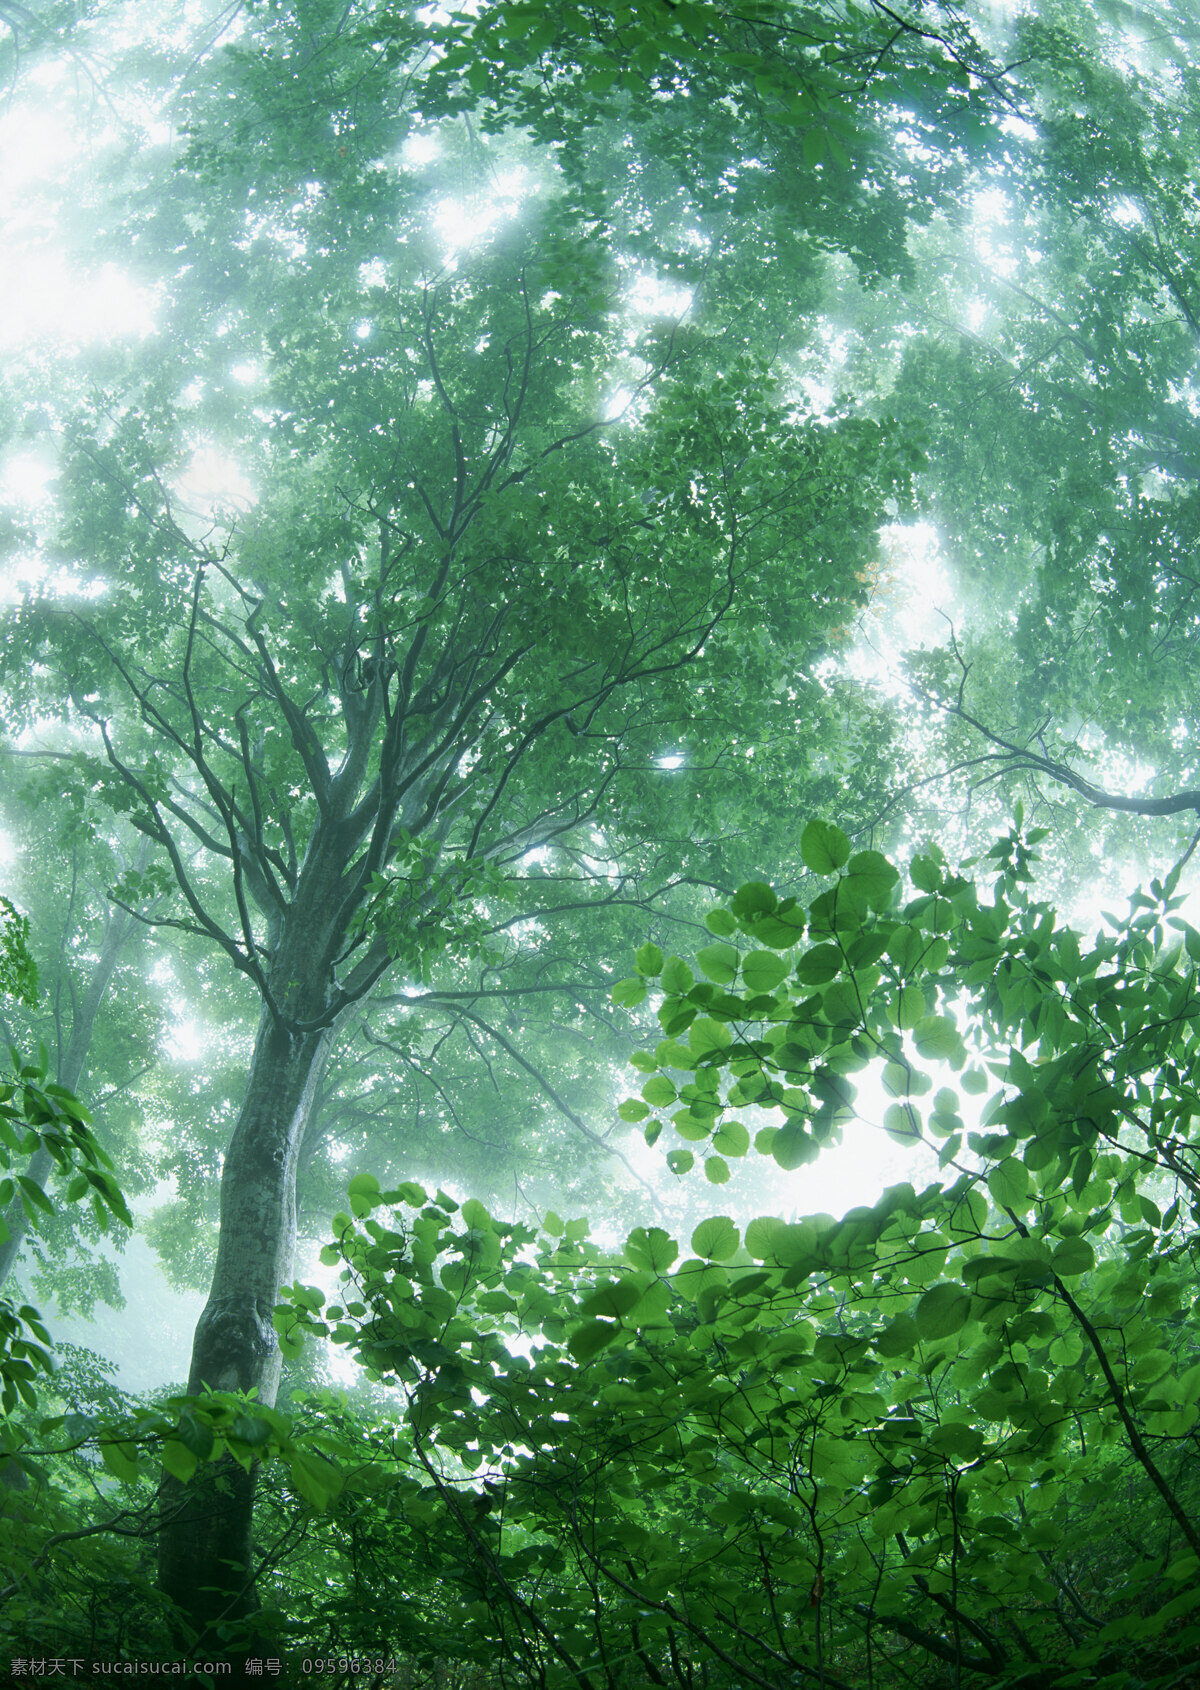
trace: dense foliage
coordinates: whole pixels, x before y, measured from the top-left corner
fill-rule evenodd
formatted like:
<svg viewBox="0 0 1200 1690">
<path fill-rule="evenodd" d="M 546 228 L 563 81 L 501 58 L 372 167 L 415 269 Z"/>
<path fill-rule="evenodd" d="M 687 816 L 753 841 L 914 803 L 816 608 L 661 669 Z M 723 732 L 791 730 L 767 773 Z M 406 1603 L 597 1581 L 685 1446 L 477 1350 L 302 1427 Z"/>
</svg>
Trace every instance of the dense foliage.
<svg viewBox="0 0 1200 1690">
<path fill-rule="evenodd" d="M 1184 1690 L 1200 1665 L 1196 1301 L 1198 924 L 1188 921 L 1197 822 L 1195 669 L 1197 96 L 1185 13 L 1049 0 L 1027 7 L 645 0 L 614 6 L 246 0 L 200 27 L 188 11 L 104 0 L 78 10 L 0 5 L 5 238 L 34 280 L 14 293 L 0 405 L 3 792 L 0 1007 L 12 1068 L 0 1092 L 0 1643 L 22 1676 L 51 1660 L 223 1660 L 240 1672 L 383 1684 L 896 1690 L 903 1685 Z M 123 1389 L 95 1312 L 127 1301 L 149 1329 L 148 1245 L 174 1288 L 206 1297 L 189 1351 L 176 1325 L 149 1395 Z M 876 1119 L 913 1175 L 841 1214 L 807 1214 L 806 1184 Z M 35 296 L 56 263 L 83 283 L 49 310 Z M 1143 877 L 1123 917 L 1092 901 Z"/>
<path fill-rule="evenodd" d="M 220 1396 L 46 1422 L 132 1487 L 160 1461 L 182 1482 L 226 1452 L 244 1466 L 264 1460 L 278 1561 L 271 1576 L 294 1615 L 262 1614 L 252 1650 L 351 1652 L 366 1623 L 416 1667 L 447 1663 L 549 1684 L 684 1683 L 699 1660 L 713 1684 L 898 1681 L 949 1682 L 969 1670 L 996 1684 L 1183 1684 L 1197 1649 L 1200 1356 L 1194 1337 L 1196 1174 L 1190 1132 L 1200 944 L 1169 881 L 1091 946 L 1030 893 L 1030 853 L 1019 833 L 997 845 L 990 885 L 949 871 L 933 854 L 913 860 L 908 887 L 888 860 L 816 822 L 804 829 L 805 857 L 833 882 L 807 909 L 753 882 L 706 918 L 716 938 L 689 961 L 643 946 L 638 968 L 661 985 L 661 1042 L 634 1059 L 647 1080 L 626 1115 L 677 1108 L 668 1130 L 722 1160 L 750 1152 L 747 1109 L 762 1119 L 753 1148 L 789 1169 L 837 1137 L 866 1075 L 881 1071 L 890 1133 L 937 1146 L 941 1176 L 919 1191 L 904 1183 L 842 1216 L 706 1218 L 691 1232 L 689 1257 L 663 1227 L 638 1225 L 615 1254 L 591 1240 L 587 1223 L 545 1215 L 541 1228 L 499 1223 L 482 1204 L 358 1174 L 324 1259 L 343 1268 L 339 1304 L 298 1283 L 275 1315 L 285 1351 L 299 1355 L 303 1333 L 343 1343 L 390 1393 L 369 1410 L 325 1390 L 296 1400 L 292 1416 Z M 301 1525 L 311 1537 L 305 1557 L 288 1549 Z"/>
<path fill-rule="evenodd" d="M 638 963 L 662 984 L 662 1043 L 634 1060 L 649 1076 L 633 1113 L 674 1107 L 674 1134 L 736 1157 L 750 1148 L 743 1110 L 767 1111 L 754 1148 L 791 1169 L 836 1136 L 854 1101 L 855 1076 L 881 1066 L 892 1134 L 937 1142 L 943 1176 L 919 1192 L 907 1183 L 840 1217 L 705 1219 L 692 1231 L 690 1258 L 661 1227 L 636 1227 L 617 1256 L 595 1249 L 583 1225 L 548 1216 L 541 1235 L 408 1186 L 387 1194 L 359 1175 L 330 1258 L 345 1262 L 345 1307 L 296 1286 L 293 1322 L 344 1343 L 403 1394 L 407 1438 L 400 1472 L 364 1471 L 351 1537 L 382 1566 L 425 1566 L 462 1593 L 475 1661 L 512 1658 L 547 1683 L 665 1682 L 698 1654 L 716 1683 L 776 1685 L 781 1671 L 837 1686 L 899 1669 L 931 1684 L 968 1670 L 1005 1684 L 1183 1683 L 1178 1664 L 1197 1655 L 1199 1353 L 1192 1326 L 1196 1176 L 1189 1146 L 1200 934 L 1174 914 L 1173 886 L 1158 888 L 1091 948 L 1029 894 L 1026 844 L 1015 834 L 992 852 L 1003 868 L 987 891 L 928 856 L 914 860 L 910 898 L 889 861 L 816 822 L 803 835 L 810 867 L 837 877 L 807 910 L 756 882 L 707 917 L 718 939 L 688 963 L 647 946 Z"/>
</svg>

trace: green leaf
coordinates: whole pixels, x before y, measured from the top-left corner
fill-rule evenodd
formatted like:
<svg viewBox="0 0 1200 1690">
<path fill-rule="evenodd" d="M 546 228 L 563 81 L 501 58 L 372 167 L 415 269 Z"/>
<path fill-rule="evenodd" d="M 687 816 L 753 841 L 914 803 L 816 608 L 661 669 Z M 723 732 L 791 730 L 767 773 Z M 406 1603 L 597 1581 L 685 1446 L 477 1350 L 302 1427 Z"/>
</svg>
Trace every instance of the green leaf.
<svg viewBox="0 0 1200 1690">
<path fill-rule="evenodd" d="M 705 1159 L 704 1167 L 705 1175 L 710 1183 L 721 1184 L 728 1182 L 730 1178 L 730 1170 L 726 1161 L 718 1156 L 710 1156 Z"/>
<path fill-rule="evenodd" d="M 588 1319 L 604 1316 L 618 1319 L 631 1311 L 641 1299 L 641 1289 L 632 1278 L 624 1278 L 597 1288 L 583 1300 L 578 1309 L 580 1316 Z"/>
<path fill-rule="evenodd" d="M 667 1152 L 666 1161 L 672 1172 L 680 1177 L 690 1171 L 694 1164 L 694 1154 L 690 1151 L 677 1148 Z"/>
<path fill-rule="evenodd" d="M 678 1257 L 678 1245 L 663 1229 L 656 1227 L 646 1229 L 639 1227 L 631 1232 L 625 1243 L 625 1255 L 634 1267 L 660 1274 L 667 1271 Z"/>
<path fill-rule="evenodd" d="M 204 1420 L 185 1409 L 181 1414 L 176 1434 L 178 1440 L 186 1449 L 200 1460 L 206 1460 L 211 1456 L 214 1446 L 214 1435 L 211 1426 Z"/>
<path fill-rule="evenodd" d="M 1023 1163 L 1009 1156 L 991 1170 L 987 1177 L 987 1185 L 994 1202 L 1001 1208 L 1010 1208 L 1022 1206 L 1029 1195 L 1030 1187 L 1029 1174 Z"/>
<path fill-rule="evenodd" d="M 252 1448 L 263 1448 L 272 1440 L 273 1428 L 265 1418 L 248 1414 L 238 1414 L 235 1419 L 228 1433 L 229 1437 Z"/>
<path fill-rule="evenodd" d="M 729 1217 L 717 1216 L 702 1221 L 693 1232 L 690 1245 L 697 1256 L 716 1261 L 726 1261 L 737 1251 L 740 1236 L 737 1227 Z"/>
<path fill-rule="evenodd" d="M 835 825 L 819 820 L 809 821 L 802 833 L 800 843 L 801 853 L 804 863 L 813 873 L 826 876 L 836 873 L 849 859 L 851 852 L 851 844 L 847 836 Z"/>
<path fill-rule="evenodd" d="M 273 1324 L 278 1337 L 281 1353 L 289 1360 L 297 1359 L 303 1354 L 304 1342 L 304 1329 L 297 1318 L 294 1309 L 285 1304 L 276 1306 L 272 1313 Z M 334 1261 L 341 1260 L 340 1252 L 334 1251 Z"/>
<path fill-rule="evenodd" d="M 126 1441 L 102 1441 L 99 1446 L 101 1458 L 104 1464 L 121 1483 L 134 1483 L 138 1478 L 137 1447 L 134 1443 Z"/>
<path fill-rule="evenodd" d="M 1051 1260 L 1052 1269 L 1059 1277 L 1073 1277 L 1090 1271 L 1095 1265 L 1095 1254 L 1091 1245 L 1082 1236 L 1071 1236 L 1063 1240 L 1054 1251 Z"/>
<path fill-rule="evenodd" d="M 750 1137 L 748 1129 L 739 1121 L 730 1119 L 722 1122 L 713 1135 L 712 1144 L 714 1151 L 727 1156 L 740 1157 L 746 1154 L 750 1145 Z"/>
<path fill-rule="evenodd" d="M 29 1200 L 24 1205 L 27 1213 L 31 1213 L 31 1205 L 44 1213 L 54 1215 L 54 1206 L 40 1185 L 34 1179 L 19 1173 L 16 1177 L 16 1182 L 23 1196 Z"/>
<path fill-rule="evenodd" d="M 704 919 L 709 931 L 721 938 L 728 938 L 737 932 L 737 920 L 730 911 L 722 907 L 717 907 L 707 912 Z"/>
<path fill-rule="evenodd" d="M 189 1481 L 197 1469 L 198 1463 L 197 1456 L 183 1443 L 174 1439 L 166 1439 L 162 1445 L 160 1455 L 163 1466 L 173 1477 L 185 1483 Z"/>
<path fill-rule="evenodd" d="M 801 956 L 797 965 L 797 977 L 805 985 L 820 986 L 836 978 L 846 963 L 841 949 L 834 944 L 821 944 L 810 949 Z"/>
<path fill-rule="evenodd" d="M 655 977 L 660 974 L 663 967 L 664 958 L 661 948 L 656 944 L 648 942 L 637 949 L 635 956 L 635 965 L 640 975 Z"/>
<path fill-rule="evenodd" d="M 706 1109 L 697 1113 L 688 1108 L 677 1112 L 671 1117 L 677 1133 L 687 1141 L 698 1143 L 708 1140 L 712 1131 L 713 1115 Z"/>
<path fill-rule="evenodd" d="M 822 996 L 822 1008 L 826 1017 L 833 1025 L 842 1027 L 857 1026 L 863 1019 L 863 1008 L 858 988 L 853 980 L 839 980 L 828 986 Z"/>
<path fill-rule="evenodd" d="M 778 898 L 772 887 L 764 882 L 750 882 L 740 887 L 731 901 L 732 914 L 741 922 L 751 922 L 757 917 L 773 914 L 778 906 Z"/>
<path fill-rule="evenodd" d="M 938 863 L 928 856 L 919 855 L 913 858 L 910 868 L 910 877 L 914 885 L 918 890 L 929 893 L 937 891 L 942 883 L 942 871 Z"/>
<path fill-rule="evenodd" d="M 647 1118 L 650 1112 L 646 1104 L 639 1099 L 625 1099 L 618 1106 L 617 1113 L 622 1120 L 632 1124 L 639 1122 Z"/>
<path fill-rule="evenodd" d="M 884 1129 L 893 1140 L 905 1146 L 912 1146 L 922 1139 L 920 1114 L 911 1103 L 892 1103 L 885 1111 L 883 1121 Z"/>
<path fill-rule="evenodd" d="M 636 1008 L 646 997 L 646 982 L 640 975 L 620 980 L 611 988 L 610 995 L 611 1001 L 620 1008 Z"/>
<path fill-rule="evenodd" d="M 967 1462 L 976 1460 L 984 1445 L 983 1434 L 975 1427 L 959 1422 L 951 1422 L 937 1427 L 929 1434 L 928 1444 L 940 1454 L 955 1462 Z"/>
<path fill-rule="evenodd" d="M 816 1159 L 819 1152 L 819 1147 L 803 1123 L 793 1119 L 777 1130 L 770 1144 L 770 1153 L 776 1164 L 788 1172 Z"/>
<path fill-rule="evenodd" d="M 882 1071 L 881 1079 L 884 1092 L 891 1097 L 904 1098 L 916 1092 L 911 1082 L 914 1077 L 913 1072 L 906 1064 L 897 1062 L 886 1062 Z"/>
<path fill-rule="evenodd" d="M 897 995 L 893 1002 L 892 1017 L 895 1025 L 902 1031 L 910 1031 L 917 1027 L 926 1017 L 927 1006 L 923 991 L 917 985 L 907 984 Z"/>
<path fill-rule="evenodd" d="M 786 1224 L 780 1218 L 773 1216 L 764 1216 L 752 1220 L 746 1229 L 744 1243 L 749 1254 L 758 1260 L 772 1259 L 775 1255 L 777 1244 L 784 1233 Z"/>
<path fill-rule="evenodd" d="M 772 992 L 789 974 L 789 964 L 771 951 L 752 951 L 741 963 L 742 978 L 746 988 L 750 993 L 761 994 Z"/>
<path fill-rule="evenodd" d="M 965 1054 L 961 1036 L 953 1020 L 945 1016 L 928 1015 L 921 1018 L 913 1029 L 913 1041 L 919 1055 L 926 1060 L 951 1061 L 962 1058 Z"/>
<path fill-rule="evenodd" d="M 890 903 L 893 889 L 899 884 L 899 873 L 885 856 L 876 851 L 865 851 L 852 856 L 849 860 L 847 871 L 839 890 L 848 893 L 861 907 L 882 910 Z"/>
<path fill-rule="evenodd" d="M 299 1448 L 292 1448 L 288 1454 L 288 1465 L 293 1485 L 301 1497 L 318 1512 L 323 1512 L 337 1496 L 343 1487 L 342 1475 L 336 1467 L 318 1453 Z"/>
<path fill-rule="evenodd" d="M 735 979 L 738 968 L 739 956 L 735 947 L 723 942 L 702 947 L 696 954 L 696 962 L 703 973 L 711 980 L 719 984 L 728 984 Z"/>
<path fill-rule="evenodd" d="M 691 970 L 680 958 L 672 956 L 665 962 L 661 976 L 661 987 L 664 992 L 673 996 L 685 995 L 694 984 L 694 977 Z"/>
<path fill-rule="evenodd" d="M 693 1056 L 700 1057 L 724 1052 L 732 1046 L 733 1040 L 731 1034 L 726 1026 L 710 1017 L 699 1017 L 692 1024 L 688 1031 L 688 1043 Z"/>
<path fill-rule="evenodd" d="M 875 1349 L 886 1358 L 895 1358 L 912 1353 L 917 1346 L 920 1336 L 916 1322 L 909 1314 L 901 1314 L 896 1316 L 875 1340 Z"/>
<path fill-rule="evenodd" d="M 669 1106 L 677 1101 L 678 1093 L 675 1085 L 666 1075 L 656 1074 L 650 1078 L 642 1088 L 642 1098 L 653 1107 L 658 1108 Z"/>
<path fill-rule="evenodd" d="M 801 941 L 804 932 L 805 918 L 803 911 L 797 908 L 774 914 L 768 914 L 757 917 L 750 926 L 750 932 L 758 944 L 769 946 L 777 950 L 791 950 Z"/>
<path fill-rule="evenodd" d="M 930 1288 L 920 1299 L 914 1311 L 915 1324 L 921 1339 L 932 1341 L 953 1335 L 965 1325 L 970 1316 L 971 1296 L 963 1285 L 951 1282 L 944 1282 Z"/>
<path fill-rule="evenodd" d="M 610 1344 L 619 1334 L 620 1328 L 609 1322 L 593 1320 L 577 1328 L 571 1333 L 567 1341 L 568 1351 L 577 1362 L 583 1363 L 589 1360 Z"/>
</svg>

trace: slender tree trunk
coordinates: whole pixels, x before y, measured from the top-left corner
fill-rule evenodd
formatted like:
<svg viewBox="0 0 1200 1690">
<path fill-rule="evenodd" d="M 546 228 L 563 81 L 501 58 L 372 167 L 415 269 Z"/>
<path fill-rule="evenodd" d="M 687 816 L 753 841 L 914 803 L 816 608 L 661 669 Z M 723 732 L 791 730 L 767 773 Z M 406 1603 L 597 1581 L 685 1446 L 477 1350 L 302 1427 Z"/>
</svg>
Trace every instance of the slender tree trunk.
<svg viewBox="0 0 1200 1690">
<path fill-rule="evenodd" d="M 100 1005 L 107 991 L 121 953 L 135 925 L 134 919 L 121 909 L 111 905 L 106 922 L 99 955 L 72 1019 L 70 1036 L 57 1070 L 57 1082 L 71 1091 L 77 1091 L 83 1078 Z M 0 1244 L 0 1286 L 7 1280 L 19 1256 L 30 1223 L 18 1196 L 13 1199 L 3 1219 L 9 1234 Z M 38 1150 L 24 1170 L 27 1176 L 43 1187 L 53 1165 L 53 1159 L 48 1151 Z"/>
</svg>

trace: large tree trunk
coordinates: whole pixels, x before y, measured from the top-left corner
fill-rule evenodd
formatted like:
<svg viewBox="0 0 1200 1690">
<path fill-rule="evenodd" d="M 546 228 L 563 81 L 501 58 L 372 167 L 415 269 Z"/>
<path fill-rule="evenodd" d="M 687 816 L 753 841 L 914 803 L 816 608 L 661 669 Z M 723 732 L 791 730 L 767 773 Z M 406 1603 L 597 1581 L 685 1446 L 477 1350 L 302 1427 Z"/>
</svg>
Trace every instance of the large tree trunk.
<svg viewBox="0 0 1200 1690">
<path fill-rule="evenodd" d="M 271 1001 L 262 1011 L 246 1091 L 221 1174 L 219 1243 L 210 1294 L 195 1331 L 187 1391 L 255 1391 L 258 1402 L 273 1406 L 279 1386 L 282 1358 L 271 1317 L 282 1285 L 293 1276 L 298 1161 L 338 1023 L 329 1010 L 333 958 L 341 951 L 350 917 L 341 883 L 342 849 L 332 828 L 314 840 L 293 901 L 274 925 L 267 981 Z M 159 1583 L 210 1651 L 220 1646 L 215 1626 L 242 1618 L 257 1607 L 252 1534 L 255 1473 L 228 1459 L 214 1467 L 202 1467 L 186 1486 L 164 1474 L 160 1491 Z"/>
<path fill-rule="evenodd" d="M 188 1390 L 256 1391 L 258 1401 L 272 1406 L 280 1383 L 281 1357 L 271 1317 L 282 1284 L 292 1277 L 295 1234 L 295 1199 L 298 1153 L 331 1043 L 332 1032 L 291 1036 L 264 1015 L 244 1100 L 222 1170 L 219 1243 L 211 1291 L 195 1331 Z M 187 1487 L 166 1476 L 162 1488 L 164 1522 L 160 1540 L 159 1583 L 198 1632 L 256 1608 L 252 1555 L 253 1473 L 228 1460 L 216 1470 L 202 1469 Z"/>
</svg>

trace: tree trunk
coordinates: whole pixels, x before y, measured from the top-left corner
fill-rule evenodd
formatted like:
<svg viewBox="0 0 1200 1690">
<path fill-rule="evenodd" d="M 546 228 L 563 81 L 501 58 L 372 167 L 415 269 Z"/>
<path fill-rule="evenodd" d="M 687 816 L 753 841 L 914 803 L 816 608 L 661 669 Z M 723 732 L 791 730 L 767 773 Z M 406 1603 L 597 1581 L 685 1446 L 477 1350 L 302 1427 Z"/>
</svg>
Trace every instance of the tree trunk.
<svg viewBox="0 0 1200 1690">
<path fill-rule="evenodd" d="M 287 1033 L 264 1012 L 244 1100 L 222 1170 L 219 1244 L 210 1294 L 195 1331 L 188 1390 L 255 1391 L 260 1403 L 274 1405 L 282 1360 L 271 1316 L 282 1284 L 293 1276 L 297 1158 L 332 1040 L 332 1029 L 301 1035 Z M 254 1476 L 229 1459 L 212 1469 L 202 1468 L 187 1486 L 165 1475 L 160 1489 L 164 1520 L 160 1538 L 159 1583 L 198 1633 L 244 1616 L 257 1606 L 252 1551 Z"/>
</svg>

